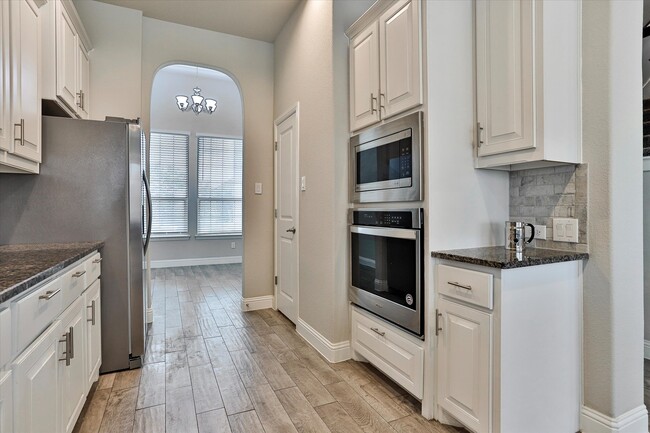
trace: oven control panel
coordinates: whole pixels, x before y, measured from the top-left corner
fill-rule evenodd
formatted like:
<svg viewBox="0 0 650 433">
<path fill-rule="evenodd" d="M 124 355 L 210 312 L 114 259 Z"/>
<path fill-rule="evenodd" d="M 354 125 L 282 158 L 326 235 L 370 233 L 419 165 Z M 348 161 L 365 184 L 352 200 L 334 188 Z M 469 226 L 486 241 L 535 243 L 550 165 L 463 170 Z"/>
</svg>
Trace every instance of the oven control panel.
<svg viewBox="0 0 650 433">
<path fill-rule="evenodd" d="M 412 229 L 413 228 L 421 228 L 419 223 L 422 209 L 396 210 L 365 210 L 361 209 L 352 211 L 352 224 L 356 225 L 369 226 L 400 228 Z"/>
</svg>

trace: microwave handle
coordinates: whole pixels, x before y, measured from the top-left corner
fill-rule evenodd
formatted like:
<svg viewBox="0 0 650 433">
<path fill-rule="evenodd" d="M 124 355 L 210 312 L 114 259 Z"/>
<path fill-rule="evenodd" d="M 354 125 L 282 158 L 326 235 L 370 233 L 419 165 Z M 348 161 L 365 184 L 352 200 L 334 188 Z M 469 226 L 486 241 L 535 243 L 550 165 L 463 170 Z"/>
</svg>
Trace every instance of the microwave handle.
<svg viewBox="0 0 650 433">
<path fill-rule="evenodd" d="M 380 228 L 351 225 L 350 228 L 351 233 L 354 233 L 367 235 L 385 237 L 405 239 L 417 240 L 419 236 L 418 230 L 409 229 L 391 228 Z"/>
</svg>

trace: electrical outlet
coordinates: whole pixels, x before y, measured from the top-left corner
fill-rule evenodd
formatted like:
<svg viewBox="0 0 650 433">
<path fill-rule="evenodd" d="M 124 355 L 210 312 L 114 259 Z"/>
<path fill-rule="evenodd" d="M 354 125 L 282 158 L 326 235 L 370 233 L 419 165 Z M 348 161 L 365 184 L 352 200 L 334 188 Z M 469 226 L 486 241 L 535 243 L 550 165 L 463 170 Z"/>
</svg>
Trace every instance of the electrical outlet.
<svg viewBox="0 0 650 433">
<path fill-rule="evenodd" d="M 578 242 L 578 220 L 570 218 L 553 218 L 553 241 L 576 243 Z"/>
<path fill-rule="evenodd" d="M 235 249 L 236 247 L 236 242 L 231 242 L 231 249 Z"/>
<path fill-rule="evenodd" d="M 535 239 L 546 240 L 546 231 L 547 227 L 544 225 L 535 225 L 535 231 L 534 235 Z"/>
</svg>

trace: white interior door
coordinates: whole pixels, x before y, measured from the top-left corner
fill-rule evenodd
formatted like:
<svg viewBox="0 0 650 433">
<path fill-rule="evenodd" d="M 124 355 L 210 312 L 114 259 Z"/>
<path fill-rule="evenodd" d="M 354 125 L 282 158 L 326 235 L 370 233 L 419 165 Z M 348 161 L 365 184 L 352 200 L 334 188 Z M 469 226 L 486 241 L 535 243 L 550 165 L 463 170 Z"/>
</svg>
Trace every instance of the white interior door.
<svg viewBox="0 0 650 433">
<path fill-rule="evenodd" d="M 275 180 L 276 214 L 276 296 L 277 308 L 287 317 L 295 323 L 298 316 L 298 189 L 298 120 L 297 111 L 294 112 L 276 125 L 276 161 Z"/>
</svg>

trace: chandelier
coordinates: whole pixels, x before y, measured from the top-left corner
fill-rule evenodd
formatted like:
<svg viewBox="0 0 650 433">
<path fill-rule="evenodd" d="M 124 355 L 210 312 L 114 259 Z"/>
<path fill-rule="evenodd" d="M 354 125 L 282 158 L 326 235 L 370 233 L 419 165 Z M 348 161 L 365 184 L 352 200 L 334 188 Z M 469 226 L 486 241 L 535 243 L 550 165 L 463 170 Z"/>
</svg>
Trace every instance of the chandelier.
<svg viewBox="0 0 650 433">
<path fill-rule="evenodd" d="M 202 112 L 206 112 L 210 114 L 213 114 L 217 107 L 217 102 L 215 99 L 205 98 L 201 95 L 201 90 L 198 86 L 193 89 L 194 94 L 190 97 L 182 95 L 176 96 L 176 101 L 178 108 L 182 111 L 186 111 L 190 108 L 197 116 Z M 191 104 L 189 103 L 191 98 Z"/>
</svg>

